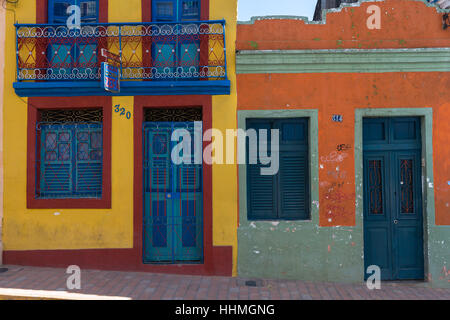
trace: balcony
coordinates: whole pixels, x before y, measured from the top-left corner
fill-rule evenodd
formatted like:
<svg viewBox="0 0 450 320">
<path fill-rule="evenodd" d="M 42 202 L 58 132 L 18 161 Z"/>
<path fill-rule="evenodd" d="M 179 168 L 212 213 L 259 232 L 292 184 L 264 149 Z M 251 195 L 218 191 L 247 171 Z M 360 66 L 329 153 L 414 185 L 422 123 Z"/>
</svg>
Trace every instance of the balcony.
<svg viewBox="0 0 450 320">
<path fill-rule="evenodd" d="M 230 94 L 230 82 L 227 77 L 227 68 L 225 34 L 225 20 L 170 23 L 129 23 L 83 24 L 80 29 L 68 29 L 66 25 L 36 24 L 16 24 L 17 81 L 12 85 L 19 96 L 75 96 L 98 95 L 179 95 L 192 94 L 225 95 Z M 120 69 L 121 81 L 121 89 L 119 93 L 113 93 L 103 90 L 101 79 L 101 62 L 105 61 L 101 54 L 102 48 L 121 57 Z"/>
</svg>

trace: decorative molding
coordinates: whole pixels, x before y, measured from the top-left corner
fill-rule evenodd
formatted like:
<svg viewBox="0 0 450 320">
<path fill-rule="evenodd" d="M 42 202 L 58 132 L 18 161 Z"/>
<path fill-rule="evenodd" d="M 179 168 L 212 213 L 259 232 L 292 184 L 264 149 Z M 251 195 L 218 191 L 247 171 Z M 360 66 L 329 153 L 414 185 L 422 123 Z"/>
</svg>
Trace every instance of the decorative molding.
<svg viewBox="0 0 450 320">
<path fill-rule="evenodd" d="M 99 81 L 74 81 L 34 82 L 14 82 L 13 86 L 17 95 L 23 97 L 47 97 L 60 96 L 64 97 L 81 96 L 120 96 L 155 95 L 229 95 L 231 84 L 229 80 L 213 80 L 209 81 L 121 81 L 121 91 L 117 93 L 108 92 L 103 89 Z"/>
<path fill-rule="evenodd" d="M 407 49 L 337 49 L 315 50 L 242 50 L 236 54 L 237 74 L 262 73 L 374 73 L 397 72 L 450 72 L 450 48 L 409 48 Z"/>
</svg>

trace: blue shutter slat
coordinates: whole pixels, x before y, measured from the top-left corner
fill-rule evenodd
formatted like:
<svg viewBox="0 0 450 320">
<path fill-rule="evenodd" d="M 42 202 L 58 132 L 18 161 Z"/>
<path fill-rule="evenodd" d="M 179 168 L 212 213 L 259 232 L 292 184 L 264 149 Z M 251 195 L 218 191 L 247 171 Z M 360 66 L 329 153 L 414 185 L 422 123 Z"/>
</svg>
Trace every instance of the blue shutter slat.
<svg viewBox="0 0 450 320">
<path fill-rule="evenodd" d="M 83 128 L 77 129 L 75 137 L 77 149 L 76 164 L 76 179 L 75 188 L 77 195 L 95 197 L 100 197 L 102 190 L 102 170 L 103 166 L 102 161 L 102 133 L 101 126 L 98 125 L 93 128 Z"/>
<path fill-rule="evenodd" d="M 275 204 L 275 188 L 273 176 L 265 176 L 260 174 L 261 165 L 248 165 L 248 176 L 249 194 L 248 198 L 249 210 L 248 215 L 249 219 L 270 219 L 275 218 L 276 211 Z"/>
<path fill-rule="evenodd" d="M 247 142 L 247 163 L 248 205 L 248 219 L 276 219 L 277 215 L 276 202 L 276 186 L 274 182 L 274 176 L 261 175 L 261 168 L 266 166 L 261 165 L 258 157 L 258 164 L 250 164 L 250 161 L 254 161 L 256 159 L 250 159 L 249 144 Z M 270 120 L 262 119 L 253 119 L 247 121 L 247 128 L 256 130 L 259 141 L 259 129 L 270 130 L 272 125 Z M 270 155 L 270 141 L 267 146 Z"/>
<path fill-rule="evenodd" d="M 50 125 L 52 126 L 43 125 L 41 128 L 41 171 L 39 196 L 43 198 L 57 197 L 64 197 L 72 193 L 72 153 L 71 146 L 73 137 L 71 131 L 59 125 Z"/>
<path fill-rule="evenodd" d="M 77 192 L 93 194 L 94 195 L 101 192 L 102 186 L 102 163 L 82 163 L 77 165 Z"/>
<path fill-rule="evenodd" d="M 280 195 L 281 205 L 280 218 L 291 219 L 308 218 L 308 156 L 306 152 L 285 152 L 281 155 L 280 162 Z"/>
<path fill-rule="evenodd" d="M 308 120 L 299 118 L 285 119 L 249 119 L 247 122 L 247 128 L 256 130 L 263 129 L 269 130 L 274 129 L 280 129 L 279 158 L 280 162 L 279 170 L 277 174 L 273 176 L 262 176 L 260 170 L 262 165 L 255 165 L 247 164 L 247 182 L 248 188 L 247 192 L 248 206 L 248 219 L 280 219 L 291 220 L 309 219 L 309 165 L 308 136 Z M 270 131 L 268 132 L 269 141 L 267 146 L 269 156 L 271 153 Z"/>
<path fill-rule="evenodd" d="M 42 185 L 44 194 L 63 194 L 71 192 L 71 178 L 70 180 L 71 172 L 71 164 L 46 163 L 44 166 L 43 183 Z"/>
</svg>

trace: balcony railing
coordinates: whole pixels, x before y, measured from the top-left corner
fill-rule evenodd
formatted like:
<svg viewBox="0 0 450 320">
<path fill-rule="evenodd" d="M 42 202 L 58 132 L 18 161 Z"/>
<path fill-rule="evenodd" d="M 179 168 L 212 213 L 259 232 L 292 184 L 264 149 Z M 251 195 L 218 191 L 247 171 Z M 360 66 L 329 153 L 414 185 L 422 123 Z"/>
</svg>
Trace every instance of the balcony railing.
<svg viewBox="0 0 450 320">
<path fill-rule="evenodd" d="M 101 77 L 102 48 L 121 56 L 121 81 L 182 81 L 205 80 L 227 80 L 225 30 L 225 20 L 170 23 L 123 23 L 89 24 L 82 25 L 80 29 L 68 29 L 66 25 L 43 24 L 16 24 L 17 82 L 30 82 L 98 81 Z"/>
</svg>

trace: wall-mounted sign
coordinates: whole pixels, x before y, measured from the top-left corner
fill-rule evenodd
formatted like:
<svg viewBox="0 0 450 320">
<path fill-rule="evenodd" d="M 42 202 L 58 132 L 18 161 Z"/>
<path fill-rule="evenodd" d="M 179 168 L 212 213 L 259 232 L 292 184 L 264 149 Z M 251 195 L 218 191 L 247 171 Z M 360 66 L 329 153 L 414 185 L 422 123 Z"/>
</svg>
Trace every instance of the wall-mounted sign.
<svg viewBox="0 0 450 320">
<path fill-rule="evenodd" d="M 101 52 L 101 56 L 106 61 L 101 63 L 102 87 L 107 91 L 113 92 L 117 93 L 120 92 L 120 76 L 121 56 L 113 53 L 103 48 L 102 48 Z"/>
<path fill-rule="evenodd" d="M 102 85 L 105 90 L 108 91 L 117 93 L 120 92 L 120 77 L 119 68 L 110 64 L 106 62 L 102 62 L 101 66 L 102 76 Z"/>
</svg>

